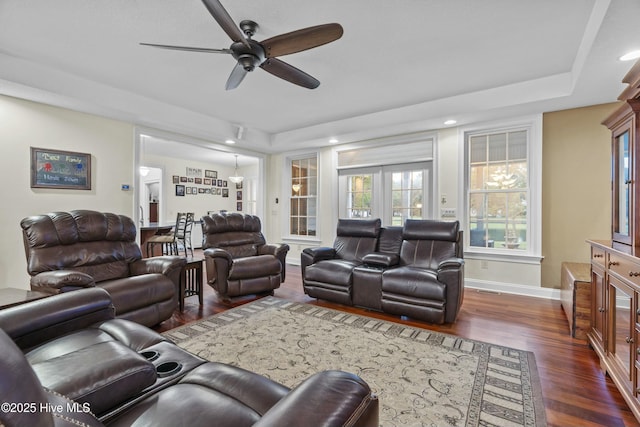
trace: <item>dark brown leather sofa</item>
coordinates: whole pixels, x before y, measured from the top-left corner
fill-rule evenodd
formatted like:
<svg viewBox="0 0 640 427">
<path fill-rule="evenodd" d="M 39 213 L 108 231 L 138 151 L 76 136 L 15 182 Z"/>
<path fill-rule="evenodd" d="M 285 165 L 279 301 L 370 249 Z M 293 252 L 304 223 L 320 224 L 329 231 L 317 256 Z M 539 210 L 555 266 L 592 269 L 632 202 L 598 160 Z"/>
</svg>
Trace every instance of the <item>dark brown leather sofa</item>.
<svg viewBox="0 0 640 427">
<path fill-rule="evenodd" d="M 464 290 L 464 264 L 462 248 L 462 232 L 457 221 L 407 220 L 403 227 L 380 227 L 380 220 L 360 220 L 340 219 L 338 223 L 337 236 L 333 247 L 305 248 L 301 255 L 301 264 L 304 290 L 309 296 L 414 318 L 437 324 L 454 322 L 462 305 Z"/>
<path fill-rule="evenodd" d="M 0 424 L 7 427 L 24 426 L 124 426 L 141 425 L 174 427 L 180 425 L 194 427 L 215 425 L 223 427 L 270 426 L 378 426 L 378 401 L 366 383 L 356 375 L 339 371 L 327 371 L 314 374 L 293 390 L 252 372 L 222 363 L 208 362 L 181 349 L 150 329 L 136 323 L 114 317 L 113 305 L 107 292 L 98 287 L 57 295 L 0 311 L 0 393 L 4 405 L 0 415 Z"/>
<path fill-rule="evenodd" d="M 267 244 L 261 229 L 261 222 L 258 216 L 233 212 L 235 213 L 215 213 L 202 217 L 203 243 L 208 284 L 225 300 L 238 296 L 265 293 L 273 293 L 285 279 L 286 271 L 286 256 L 290 246 L 286 244 Z"/>
<path fill-rule="evenodd" d="M 24 218 L 21 222 L 28 272 L 31 276 L 31 289 L 50 293 L 59 293 L 97 286 L 107 290 L 113 301 L 117 317 L 128 319 L 148 326 L 153 326 L 171 317 L 178 304 L 180 273 L 186 261 L 182 258 L 174 256 L 164 256 L 143 259 L 140 248 L 136 242 L 136 227 L 132 220 L 126 216 L 87 210 L 76 210 L 68 212 L 56 212 Z"/>
</svg>

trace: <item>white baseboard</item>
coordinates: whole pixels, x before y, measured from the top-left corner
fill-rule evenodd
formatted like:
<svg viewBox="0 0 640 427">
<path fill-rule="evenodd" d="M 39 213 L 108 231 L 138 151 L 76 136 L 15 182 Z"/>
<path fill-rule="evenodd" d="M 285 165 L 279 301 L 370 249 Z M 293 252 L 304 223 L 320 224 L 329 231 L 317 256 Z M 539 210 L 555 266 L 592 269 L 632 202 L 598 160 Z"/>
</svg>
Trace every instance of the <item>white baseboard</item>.
<svg viewBox="0 0 640 427">
<path fill-rule="evenodd" d="M 465 288 L 470 289 L 476 289 L 482 291 L 520 295 L 541 298 L 556 300 L 560 300 L 560 289 L 537 287 L 517 284 L 488 281 L 473 279 L 465 279 Z"/>
</svg>

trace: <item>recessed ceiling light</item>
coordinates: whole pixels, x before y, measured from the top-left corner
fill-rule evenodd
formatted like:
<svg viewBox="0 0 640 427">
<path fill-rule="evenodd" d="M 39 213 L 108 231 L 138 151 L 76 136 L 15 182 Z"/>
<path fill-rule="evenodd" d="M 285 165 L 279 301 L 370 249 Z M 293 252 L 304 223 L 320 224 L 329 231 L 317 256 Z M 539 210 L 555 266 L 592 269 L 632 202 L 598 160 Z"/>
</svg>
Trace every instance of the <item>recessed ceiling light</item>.
<svg viewBox="0 0 640 427">
<path fill-rule="evenodd" d="M 335 144 L 339 142 L 337 138 L 332 138 L 328 141 L 330 142 L 328 143 Z"/>
<path fill-rule="evenodd" d="M 452 125 L 457 123 L 457 121 L 452 119 L 449 119 L 444 122 L 445 125 Z"/>
<path fill-rule="evenodd" d="M 635 59 L 640 58 L 640 50 L 636 50 L 628 53 L 620 57 L 619 60 L 623 61 L 627 61 Z"/>
<path fill-rule="evenodd" d="M 232 139 L 229 139 L 225 140 L 225 143 L 228 144 L 235 144 L 236 142 L 236 141 Z"/>
</svg>

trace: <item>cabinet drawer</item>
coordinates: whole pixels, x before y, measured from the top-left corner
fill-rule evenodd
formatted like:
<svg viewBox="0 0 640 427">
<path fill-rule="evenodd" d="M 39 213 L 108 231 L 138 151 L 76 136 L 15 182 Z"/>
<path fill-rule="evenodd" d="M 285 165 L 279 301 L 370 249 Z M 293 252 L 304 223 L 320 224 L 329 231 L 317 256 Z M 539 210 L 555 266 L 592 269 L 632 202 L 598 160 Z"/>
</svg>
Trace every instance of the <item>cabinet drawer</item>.
<svg viewBox="0 0 640 427">
<path fill-rule="evenodd" d="M 605 263 L 605 251 L 601 249 L 592 246 L 591 251 L 591 262 L 598 265 L 602 266 L 604 269 Z"/>
<path fill-rule="evenodd" d="M 609 257 L 608 267 L 611 272 L 615 273 L 622 278 L 640 287 L 640 264 L 635 263 L 630 261 L 615 254 L 611 253 Z"/>
</svg>

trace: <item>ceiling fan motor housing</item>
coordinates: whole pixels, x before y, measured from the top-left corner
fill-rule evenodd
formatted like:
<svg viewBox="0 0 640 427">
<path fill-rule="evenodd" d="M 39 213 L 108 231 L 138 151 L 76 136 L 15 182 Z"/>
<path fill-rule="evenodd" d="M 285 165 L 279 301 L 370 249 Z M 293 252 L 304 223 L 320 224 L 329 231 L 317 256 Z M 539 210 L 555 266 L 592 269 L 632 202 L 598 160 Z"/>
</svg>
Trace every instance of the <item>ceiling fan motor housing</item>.
<svg viewBox="0 0 640 427">
<path fill-rule="evenodd" d="M 242 66 L 247 72 L 253 71 L 256 66 L 260 66 L 265 60 L 266 58 L 264 50 L 260 44 L 248 38 L 248 46 L 242 42 L 236 42 L 232 44 L 230 48 L 233 56 Z"/>
</svg>

